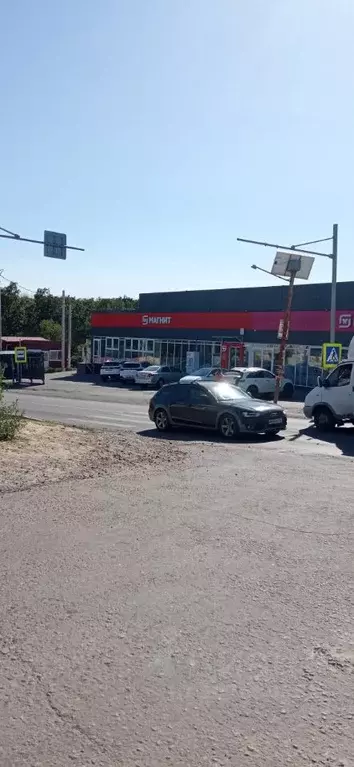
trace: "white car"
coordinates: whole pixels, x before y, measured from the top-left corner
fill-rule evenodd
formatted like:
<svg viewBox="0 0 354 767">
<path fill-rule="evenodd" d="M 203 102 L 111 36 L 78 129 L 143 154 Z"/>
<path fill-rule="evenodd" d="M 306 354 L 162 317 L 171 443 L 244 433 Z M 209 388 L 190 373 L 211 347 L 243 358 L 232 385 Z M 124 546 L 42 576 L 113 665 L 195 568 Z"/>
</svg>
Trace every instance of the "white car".
<svg viewBox="0 0 354 767">
<path fill-rule="evenodd" d="M 205 367 L 197 370 L 192 373 L 185 376 L 180 379 L 180 383 L 190 383 L 194 381 L 203 380 L 218 380 L 223 378 L 223 372 L 220 367 Z"/>
<path fill-rule="evenodd" d="M 238 367 L 231 369 L 226 375 L 228 379 L 233 378 L 233 383 L 254 397 L 273 395 L 275 391 L 276 377 L 273 373 L 265 369 L 255 367 L 245 368 Z M 282 395 L 287 399 L 292 398 L 294 391 L 294 385 L 290 379 L 282 378 L 280 389 Z"/>
<path fill-rule="evenodd" d="M 143 370 L 149 366 L 149 362 L 138 362 L 130 361 L 124 363 L 121 368 L 119 376 L 121 383 L 136 383 L 136 377 L 137 373 Z"/>
<path fill-rule="evenodd" d="M 105 362 L 101 365 L 100 372 L 100 377 L 103 383 L 109 380 L 119 380 L 121 371 L 122 363 L 117 360 L 110 360 Z"/>
</svg>

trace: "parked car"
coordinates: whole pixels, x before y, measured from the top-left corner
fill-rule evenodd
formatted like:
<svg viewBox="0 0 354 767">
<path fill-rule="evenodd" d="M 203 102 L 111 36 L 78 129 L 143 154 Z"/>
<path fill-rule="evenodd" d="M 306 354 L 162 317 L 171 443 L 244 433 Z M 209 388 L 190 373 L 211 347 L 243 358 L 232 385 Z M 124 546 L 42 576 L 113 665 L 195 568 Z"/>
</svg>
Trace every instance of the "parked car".
<svg viewBox="0 0 354 767">
<path fill-rule="evenodd" d="M 321 431 L 329 431 L 335 428 L 336 425 L 341 425 L 345 422 L 349 422 L 354 423 L 354 365 L 352 360 L 345 360 L 340 364 L 325 378 L 318 377 L 318 384 L 306 396 L 303 409 L 306 417 L 313 420 L 315 427 Z"/>
<path fill-rule="evenodd" d="M 183 376 L 180 380 L 181 383 L 190 383 L 194 381 L 201 380 L 218 380 L 222 378 L 224 373 L 220 367 L 205 367 L 197 370 L 190 374 Z"/>
<path fill-rule="evenodd" d="M 141 371 L 149 367 L 150 363 L 147 361 L 140 362 L 138 361 L 126 361 L 122 366 L 120 372 L 120 380 L 122 384 L 129 383 L 135 383 L 136 379 L 136 374 Z"/>
<path fill-rule="evenodd" d="M 150 365 L 144 369 L 137 371 L 135 380 L 136 384 L 142 388 L 155 387 L 159 388 L 168 383 L 178 382 L 183 374 L 179 367 L 173 367 L 165 365 Z"/>
<path fill-rule="evenodd" d="M 273 373 L 265 369 L 255 367 L 245 368 L 237 367 L 230 370 L 227 374 L 227 378 L 232 379 L 237 386 L 249 394 L 254 397 L 273 395 L 275 391 L 276 377 Z M 291 380 L 284 378 L 281 381 L 280 392 L 286 399 L 290 399 L 293 395 L 294 391 L 294 386 Z"/>
<path fill-rule="evenodd" d="M 101 365 L 100 372 L 100 377 L 103 382 L 107 382 L 109 380 L 113 380 L 117 381 L 120 377 L 120 371 L 122 367 L 124 361 L 114 360 L 107 360 Z"/>
<path fill-rule="evenodd" d="M 231 439 L 239 433 L 268 433 L 273 435 L 286 428 L 287 420 L 284 410 L 280 406 L 257 400 L 248 395 L 239 388 L 227 382 L 221 382 L 200 380 L 195 382 L 171 384 L 163 387 L 152 397 L 149 406 L 149 417 L 155 424 L 159 431 L 164 432 L 174 426 L 192 426 L 198 428 L 213 429 L 220 432 L 224 438 Z"/>
</svg>

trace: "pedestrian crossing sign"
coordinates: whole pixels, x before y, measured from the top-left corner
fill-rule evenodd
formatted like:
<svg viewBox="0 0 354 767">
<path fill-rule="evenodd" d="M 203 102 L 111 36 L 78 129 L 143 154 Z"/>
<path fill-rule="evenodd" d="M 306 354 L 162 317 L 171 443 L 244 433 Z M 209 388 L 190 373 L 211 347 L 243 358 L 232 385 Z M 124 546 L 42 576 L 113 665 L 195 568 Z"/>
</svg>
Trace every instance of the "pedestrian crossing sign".
<svg viewBox="0 0 354 767">
<path fill-rule="evenodd" d="M 338 343 L 324 343 L 322 349 L 322 365 L 323 369 L 332 369 L 336 367 L 341 361 L 342 355 L 342 344 Z"/>
</svg>

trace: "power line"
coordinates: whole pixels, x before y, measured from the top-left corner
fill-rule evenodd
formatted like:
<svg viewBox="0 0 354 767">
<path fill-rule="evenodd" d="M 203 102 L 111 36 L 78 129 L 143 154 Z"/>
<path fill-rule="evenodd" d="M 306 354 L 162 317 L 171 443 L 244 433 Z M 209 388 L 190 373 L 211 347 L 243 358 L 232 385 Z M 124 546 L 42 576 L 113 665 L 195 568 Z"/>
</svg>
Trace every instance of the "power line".
<svg viewBox="0 0 354 767">
<path fill-rule="evenodd" d="M 15 283 L 20 289 L 33 294 L 34 296 L 36 293 L 36 291 L 34 291 L 31 289 L 27 288 L 22 285 L 20 285 L 17 281 L 13 280 L 10 279 L 4 276 L 3 272 L 1 272 L 0 277 L 0 278 L 9 283 Z"/>
</svg>

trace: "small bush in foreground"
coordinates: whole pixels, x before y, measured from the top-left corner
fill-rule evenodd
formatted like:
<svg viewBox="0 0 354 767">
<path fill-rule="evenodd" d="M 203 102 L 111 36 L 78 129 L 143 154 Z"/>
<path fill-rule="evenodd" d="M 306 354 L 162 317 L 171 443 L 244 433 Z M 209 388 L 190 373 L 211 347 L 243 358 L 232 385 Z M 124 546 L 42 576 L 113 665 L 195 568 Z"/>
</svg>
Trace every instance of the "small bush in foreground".
<svg viewBox="0 0 354 767">
<path fill-rule="evenodd" d="M 24 423 L 23 415 L 21 411 L 19 410 L 17 401 L 8 405 L 4 401 L 4 382 L 2 373 L 0 369 L 0 441 L 11 440 L 14 438 Z"/>
</svg>

